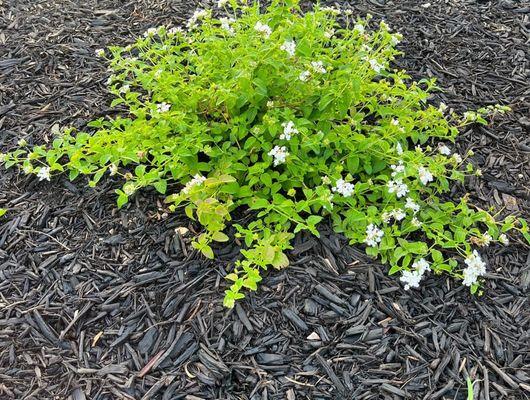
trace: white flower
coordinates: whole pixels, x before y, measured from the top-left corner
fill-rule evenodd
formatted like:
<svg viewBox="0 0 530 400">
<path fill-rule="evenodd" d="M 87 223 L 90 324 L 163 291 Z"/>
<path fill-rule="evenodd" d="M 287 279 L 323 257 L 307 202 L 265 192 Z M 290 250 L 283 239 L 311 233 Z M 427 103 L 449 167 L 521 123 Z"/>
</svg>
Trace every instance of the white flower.
<svg viewBox="0 0 530 400">
<path fill-rule="evenodd" d="M 312 60 L 311 65 L 314 71 L 321 74 L 325 74 L 327 71 L 323 65 L 322 61 L 313 61 Z"/>
<path fill-rule="evenodd" d="M 5 153 L 0 153 L 0 162 L 4 162 L 6 160 L 7 156 Z"/>
<path fill-rule="evenodd" d="M 402 39 L 402 35 L 398 33 L 397 33 L 391 36 L 391 38 L 390 43 L 391 41 L 392 46 L 395 46 L 400 43 L 401 39 Z"/>
<path fill-rule="evenodd" d="M 438 146 L 438 151 L 440 154 L 448 156 L 451 155 L 451 150 L 445 145 L 440 143 Z"/>
<path fill-rule="evenodd" d="M 171 107 L 171 105 L 165 102 L 163 102 L 158 104 L 157 105 L 157 110 L 159 113 L 163 113 L 169 111 Z"/>
<path fill-rule="evenodd" d="M 420 259 L 416 261 L 412 264 L 412 268 L 416 269 L 417 270 L 423 275 L 425 272 L 430 270 L 430 266 L 428 262 L 423 258 Z"/>
<path fill-rule="evenodd" d="M 374 59 L 370 59 L 369 62 L 370 65 L 373 70 L 377 73 L 379 73 L 384 67 L 383 65 L 378 62 L 378 61 Z"/>
<path fill-rule="evenodd" d="M 406 284 L 405 285 L 403 289 L 408 290 L 411 288 L 418 288 L 420 282 L 422 278 L 422 275 L 418 273 L 420 272 L 418 271 L 406 271 L 406 270 L 402 272 L 402 275 L 399 280 Z"/>
<path fill-rule="evenodd" d="M 400 209 L 394 209 L 393 211 L 392 209 L 392 214 L 393 218 L 397 221 L 400 221 L 406 217 L 406 213 L 402 210 Z"/>
<path fill-rule="evenodd" d="M 381 217 L 383 222 L 385 223 L 389 223 L 391 218 L 392 218 L 392 213 L 386 211 L 382 213 Z"/>
<path fill-rule="evenodd" d="M 200 174 L 196 174 L 193 178 L 193 179 L 186 183 L 185 187 L 182 189 L 182 193 L 187 194 L 188 194 L 193 187 L 200 185 L 206 180 L 206 177 L 205 177 Z"/>
<path fill-rule="evenodd" d="M 309 71 L 307 70 L 300 73 L 299 78 L 300 80 L 304 82 L 308 81 L 311 75 Z"/>
<path fill-rule="evenodd" d="M 420 167 L 418 170 L 418 174 L 419 178 L 423 185 L 427 185 L 429 182 L 433 181 L 433 176 L 429 170 L 423 167 Z"/>
<path fill-rule="evenodd" d="M 419 288 L 419 284 L 425 273 L 430 270 L 430 265 L 423 257 L 412 264 L 412 271 L 403 271 L 400 280 L 405 283 L 404 289 L 408 291 L 411 287 L 415 288 Z"/>
<path fill-rule="evenodd" d="M 123 85 L 120 89 L 119 92 L 123 94 L 126 93 L 128 93 L 130 90 L 130 85 L 126 84 L 127 85 Z"/>
<path fill-rule="evenodd" d="M 268 154 L 268 155 L 273 157 L 274 159 L 273 163 L 275 167 L 276 166 L 280 164 L 285 163 L 286 159 L 286 158 L 289 154 L 285 146 L 275 146 Z"/>
<path fill-rule="evenodd" d="M 402 155 L 403 153 L 403 149 L 400 143 L 398 142 L 396 146 L 396 151 L 398 155 Z"/>
<path fill-rule="evenodd" d="M 447 109 L 448 108 L 446 104 L 442 102 L 439 105 L 439 106 L 438 110 L 442 113 L 444 113 Z"/>
<path fill-rule="evenodd" d="M 330 39 L 334 36 L 335 32 L 335 31 L 336 30 L 333 29 L 329 30 L 324 33 L 324 37 L 328 39 Z"/>
<path fill-rule="evenodd" d="M 339 15 L 341 12 L 340 10 L 334 7 L 326 6 L 327 7 L 322 7 L 321 10 L 326 12 L 330 12 L 330 13 L 335 15 Z"/>
<path fill-rule="evenodd" d="M 135 185 L 131 182 L 127 182 L 123 187 L 123 192 L 128 196 L 130 196 L 135 193 L 136 189 Z"/>
<path fill-rule="evenodd" d="M 423 4 L 420 6 L 426 9 L 430 7 L 431 5 L 432 4 L 428 2 Z"/>
<path fill-rule="evenodd" d="M 331 182 L 330 178 L 327 176 L 325 176 L 321 178 L 322 183 L 325 184 L 330 184 Z"/>
<path fill-rule="evenodd" d="M 299 132 L 292 121 L 288 121 L 281 124 L 284 129 L 283 133 L 278 137 L 282 140 L 290 140 L 293 134 L 294 135 L 299 133 Z"/>
<path fill-rule="evenodd" d="M 404 197 L 408 192 L 409 191 L 408 186 L 404 183 L 403 183 L 401 179 L 397 179 L 394 181 L 390 180 L 387 184 L 388 189 L 389 193 L 395 193 L 398 198 Z"/>
<path fill-rule="evenodd" d="M 487 233 L 483 233 L 482 236 L 481 245 L 485 247 L 489 246 L 492 240 L 493 240 L 492 236 L 489 233 L 485 232 Z"/>
<path fill-rule="evenodd" d="M 378 243 L 380 243 L 384 235 L 384 232 L 376 226 L 373 224 L 369 224 L 366 230 L 366 237 L 364 241 L 368 246 L 377 246 Z"/>
<path fill-rule="evenodd" d="M 234 22 L 234 20 L 230 18 L 227 18 L 223 17 L 218 20 L 221 22 L 221 28 L 231 34 L 235 33 L 234 32 L 233 28 L 230 25 L 230 23 Z"/>
<path fill-rule="evenodd" d="M 296 43 L 292 40 L 287 40 L 281 45 L 280 49 L 287 52 L 291 57 L 295 55 L 296 49 Z"/>
<path fill-rule="evenodd" d="M 365 28 L 362 24 L 358 23 L 356 25 L 355 23 L 353 30 L 359 34 L 361 35 L 364 34 L 365 30 Z"/>
<path fill-rule="evenodd" d="M 389 25 L 383 20 L 381 20 L 380 25 L 380 26 L 382 29 L 387 31 L 390 30 Z"/>
<path fill-rule="evenodd" d="M 412 198 L 408 197 L 406 200 L 405 208 L 412 210 L 415 215 L 420 209 L 420 205 L 413 200 Z"/>
<path fill-rule="evenodd" d="M 507 245 L 509 244 L 509 240 L 506 234 L 501 234 L 498 239 L 500 243 L 504 244 L 502 245 Z"/>
<path fill-rule="evenodd" d="M 269 26 L 258 21 L 255 25 L 254 28 L 256 31 L 260 33 L 267 38 L 271 35 L 272 31 L 270 27 Z"/>
<path fill-rule="evenodd" d="M 423 153 L 423 150 L 420 145 L 416 145 L 415 147 L 415 151 L 419 153 Z"/>
<path fill-rule="evenodd" d="M 27 141 L 26 140 L 22 138 L 23 139 L 20 139 L 17 143 L 17 144 L 19 147 L 23 147 L 27 145 Z"/>
<path fill-rule="evenodd" d="M 334 187 L 332 187 L 332 191 L 340 194 L 345 197 L 347 197 L 351 196 L 354 191 L 354 184 L 347 182 L 346 182 L 341 178 L 336 181 L 336 182 Z"/>
<path fill-rule="evenodd" d="M 400 124 L 398 119 L 393 118 L 391 121 L 391 124 L 395 126 L 399 126 L 399 124 Z"/>
<path fill-rule="evenodd" d="M 411 221 L 411 224 L 414 226 L 418 228 L 421 227 L 421 223 L 417 217 L 413 217 Z"/>
<path fill-rule="evenodd" d="M 106 85 L 111 85 L 114 81 L 115 77 L 112 75 L 110 76 L 109 76 L 106 83 L 108 84 Z"/>
<path fill-rule="evenodd" d="M 399 160 L 399 164 L 397 165 L 391 165 L 391 169 L 394 171 L 391 174 L 392 177 L 394 177 L 404 172 L 405 171 L 405 167 L 402 160 Z"/>
<path fill-rule="evenodd" d="M 223 7 L 227 4 L 229 0 L 218 0 L 217 5 L 218 8 L 222 8 Z"/>
<path fill-rule="evenodd" d="M 479 276 L 483 276 L 486 272 L 486 264 L 485 264 L 476 250 L 472 250 L 474 252 L 465 259 L 465 263 L 467 266 L 463 271 L 464 278 L 462 283 L 466 286 L 470 286 L 476 282 Z"/>
<path fill-rule="evenodd" d="M 268 108 L 273 108 L 274 106 L 274 102 L 269 100 L 266 104 Z"/>
<path fill-rule="evenodd" d="M 460 162 L 461 164 L 463 160 L 462 158 L 459 154 L 455 153 L 454 152 L 453 156 L 452 156 L 456 163 L 460 164 Z"/>
<path fill-rule="evenodd" d="M 203 10 L 197 9 L 187 22 L 186 26 L 191 29 L 196 27 L 197 25 L 197 21 L 208 16 L 209 12 L 207 10 Z"/>
<path fill-rule="evenodd" d="M 144 37 L 151 37 L 158 33 L 158 29 L 153 27 L 144 32 Z"/>
<path fill-rule="evenodd" d="M 179 33 L 183 32 L 182 28 L 178 27 L 171 27 L 167 32 L 168 35 L 173 36 Z"/>
<path fill-rule="evenodd" d="M 38 172 L 37 175 L 37 176 L 39 179 L 39 181 L 46 180 L 50 181 L 50 168 L 48 167 L 41 167 Z"/>
<path fill-rule="evenodd" d="M 112 163 L 109 167 L 110 176 L 114 176 L 118 172 L 118 168 L 116 164 Z"/>
<path fill-rule="evenodd" d="M 103 49 L 97 49 L 95 52 L 95 54 L 99 57 L 103 57 L 105 54 L 105 50 Z"/>
</svg>

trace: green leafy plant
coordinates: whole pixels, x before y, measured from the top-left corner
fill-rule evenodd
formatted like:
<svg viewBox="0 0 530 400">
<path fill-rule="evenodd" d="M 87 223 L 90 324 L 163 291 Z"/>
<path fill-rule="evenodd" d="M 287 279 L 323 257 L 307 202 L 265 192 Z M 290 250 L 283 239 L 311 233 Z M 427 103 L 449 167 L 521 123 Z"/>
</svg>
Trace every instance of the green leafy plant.
<svg viewBox="0 0 530 400">
<path fill-rule="evenodd" d="M 366 253 L 390 265 L 390 274 L 400 273 L 406 288 L 417 287 L 425 273 L 448 274 L 461 280 L 476 293 L 486 267 L 476 248 L 498 241 L 507 244 L 506 232 L 516 228 L 528 237 L 527 223 L 512 216 L 500 221 L 489 213 L 469 204 L 467 195 L 455 203 L 446 196 L 454 181 L 463 182 L 466 175 L 479 175 L 465 155 L 454 154 L 448 145 L 455 140 L 460 128 L 473 123 L 487 124 L 494 115 L 507 111 L 507 107 L 495 106 L 457 116 L 442 104 L 434 106 L 428 103 L 430 93 L 437 88 L 433 78 L 414 82 L 404 71 L 396 69 L 390 63 L 400 52 L 395 48 L 401 38 L 382 21 L 377 25 L 367 19 L 354 18 L 348 12 L 345 27 L 334 20 L 338 10 L 316 6 L 312 12 L 301 13 L 297 1 L 277 0 L 263 13 L 257 4 L 239 6 L 235 0 L 218 3 L 232 18 L 214 18 L 211 11 L 199 10 L 188 20 L 187 30 L 167 27 L 151 28 L 132 45 L 96 51 L 107 59 L 112 72 L 107 83 L 115 98 L 111 105 L 126 110 L 121 116 L 98 119 L 88 124 L 89 132 L 76 132 L 72 127 L 56 131 L 52 145 L 29 148 L 26 143 L 2 157 L 7 168 L 18 164 L 27 173 L 37 174 L 41 180 L 49 180 L 52 174 L 67 171 L 72 180 L 83 174 L 89 177 L 89 186 L 94 186 L 107 174 L 123 177 L 123 186 L 116 191 L 120 208 L 141 188 L 152 187 L 165 196 L 170 210 L 184 209 L 186 214 L 205 228 L 192 244 L 207 257 L 214 258 L 212 243 L 230 241 L 226 233 L 234 212 L 249 210 L 253 217 L 250 223 L 233 224 L 242 243 L 242 258 L 226 277 L 231 283 L 223 303 L 229 308 L 249 290 L 256 290 L 264 269 L 285 267 L 290 263 L 285 253 L 296 233 L 305 229 L 318 237 L 318 225 L 325 217 L 354 244 L 365 246 Z"/>
</svg>

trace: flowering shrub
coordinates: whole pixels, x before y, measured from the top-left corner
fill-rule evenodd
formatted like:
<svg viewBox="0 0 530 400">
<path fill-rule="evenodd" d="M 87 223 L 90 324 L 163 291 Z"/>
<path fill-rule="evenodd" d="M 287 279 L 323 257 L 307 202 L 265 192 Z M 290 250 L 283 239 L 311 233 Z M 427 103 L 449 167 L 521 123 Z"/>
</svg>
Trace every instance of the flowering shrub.
<svg viewBox="0 0 530 400">
<path fill-rule="evenodd" d="M 214 18 L 211 11 L 199 10 L 189 19 L 186 30 L 164 27 L 150 29 L 132 45 L 96 51 L 108 59 L 112 73 L 107 84 L 116 97 L 111 106 L 124 106 L 129 113 L 113 118 L 102 118 L 90 123 L 91 133 L 77 132 L 70 128 L 57 132 L 52 145 L 28 148 L 26 143 L 3 157 L 6 166 L 20 165 L 26 173 L 34 173 L 43 181 L 57 172 L 68 171 L 70 179 L 86 174 L 92 187 L 107 173 L 123 177 L 123 186 L 116 191 L 118 207 L 123 206 L 141 188 L 150 186 L 166 196 L 171 211 L 183 207 L 187 215 L 205 228 L 192 244 L 207 257 L 214 258 L 211 243 L 230 240 L 225 231 L 236 209 L 251 209 L 253 218 L 248 224 L 233 224 L 243 242 L 242 258 L 226 278 L 232 282 L 226 293 L 225 305 L 232 308 L 235 300 L 244 297 L 243 289 L 256 290 L 263 270 L 288 266 L 286 252 L 295 233 L 305 229 L 318 237 L 317 225 L 328 216 L 335 230 L 390 266 L 390 274 L 398 273 L 406 289 L 418 287 L 425 273 L 449 274 L 476 292 L 487 267 L 476 249 L 494 242 L 508 243 L 506 232 L 516 228 L 529 238 L 527 224 L 511 216 L 500 222 L 487 212 L 469 204 L 467 196 L 454 203 L 446 195 L 454 181 L 463 181 L 467 174 L 479 174 L 467 160 L 470 154 L 460 155 L 449 149 L 460 128 L 471 123 L 486 123 L 486 118 L 507 109 L 494 106 L 458 116 L 443 105 L 428 105 L 429 93 L 436 88 L 434 80 L 411 81 L 406 72 L 394 69 L 390 63 L 399 52 L 394 48 L 401 38 L 382 21 L 374 31 L 369 28 L 370 16 L 365 20 L 347 17 L 346 27 L 335 22 L 336 9 L 315 7 L 313 11 L 302 15 L 296 1 L 277 1 L 263 14 L 257 5 L 239 7 L 235 1 L 218 1 L 233 18 Z"/>
</svg>

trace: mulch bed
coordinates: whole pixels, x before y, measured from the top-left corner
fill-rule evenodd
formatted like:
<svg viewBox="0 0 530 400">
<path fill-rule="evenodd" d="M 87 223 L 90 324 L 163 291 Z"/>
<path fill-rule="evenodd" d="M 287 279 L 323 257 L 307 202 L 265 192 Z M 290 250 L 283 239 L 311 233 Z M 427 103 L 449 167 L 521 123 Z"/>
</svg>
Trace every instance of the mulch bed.
<svg viewBox="0 0 530 400">
<path fill-rule="evenodd" d="M 349 247 L 343 238 L 323 228 L 321 239 L 300 235 L 290 256 L 292 267 L 266 276 L 259 290 L 229 311 L 222 307 L 223 277 L 240 250 L 235 243 L 219 249 L 215 261 L 206 261 L 188 246 L 195 229 L 181 214 L 167 214 L 158 195 L 143 191 L 125 210 L 117 211 L 113 191 L 117 184 L 110 179 L 93 190 L 59 176 L 51 184 L 4 169 L 0 174 L 0 205 L 10 210 L 0 221 L 0 399 L 263 399 L 466 399 L 466 376 L 475 381 L 475 399 L 530 399 L 529 303 L 530 254 L 521 240 L 513 237 L 511 247 L 490 249 L 487 253 L 489 271 L 484 297 L 474 299 L 460 283 L 433 276 L 418 290 L 405 292 L 395 277 L 387 277 L 385 268 L 367 259 L 360 250 Z M 357 14 L 371 13 L 405 35 L 402 47 L 407 55 L 398 62 L 415 77 L 436 76 L 445 91 L 437 96 L 459 111 L 499 102 L 510 105 L 515 111 L 489 127 L 469 129 L 462 135 L 457 147 L 476 151 L 475 162 L 484 169 L 484 178 L 471 180 L 467 187 L 474 202 L 530 217 L 530 135 L 529 3 L 513 1 L 424 1 L 361 0 L 350 3 Z M 93 51 L 108 44 L 124 44 L 150 27 L 165 23 L 181 24 L 196 8 L 192 3 L 166 0 L 140 0 L 123 3 L 107 0 L 72 1 L 0 0 L 0 146 L 10 150 L 21 136 L 35 144 L 48 140 L 54 124 L 82 126 L 89 120 L 113 112 L 105 89 L 106 67 Z"/>
</svg>

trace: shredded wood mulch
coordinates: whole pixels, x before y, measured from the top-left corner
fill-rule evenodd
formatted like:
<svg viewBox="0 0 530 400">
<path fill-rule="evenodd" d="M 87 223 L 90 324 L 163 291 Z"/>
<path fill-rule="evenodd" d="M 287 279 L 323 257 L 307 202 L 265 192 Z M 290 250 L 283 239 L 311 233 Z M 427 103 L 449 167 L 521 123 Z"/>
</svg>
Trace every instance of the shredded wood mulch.
<svg viewBox="0 0 530 400">
<path fill-rule="evenodd" d="M 254 399 L 467 399 L 466 377 L 474 381 L 474 399 L 530 399 L 529 303 L 530 256 L 521 239 L 513 237 L 511 247 L 489 249 L 487 284 L 483 298 L 474 298 L 458 282 L 430 276 L 420 290 L 404 291 L 396 278 L 324 227 L 321 239 L 300 235 L 290 256 L 292 267 L 267 275 L 258 291 L 229 311 L 222 307 L 223 277 L 240 251 L 235 243 L 219 249 L 215 261 L 206 261 L 188 246 L 197 229 L 180 214 L 167 214 L 158 195 L 143 191 L 125 210 L 117 211 L 113 191 L 117 184 L 109 179 L 93 190 L 59 176 L 51 184 L 4 169 L 0 174 L 0 206 L 10 210 L 0 221 L 0 399 Z M 436 96 L 458 111 L 500 102 L 511 106 L 515 112 L 486 127 L 465 131 L 457 145 L 460 150 L 474 149 L 476 163 L 483 167 L 484 177 L 467 184 L 473 202 L 530 218 L 530 118 L 530 66 L 528 52 L 530 37 L 530 3 L 518 1 L 460 1 L 366 0 L 351 2 L 351 8 L 360 15 L 371 13 L 403 33 L 406 56 L 397 62 L 415 77 L 436 76 L 445 91 Z M 82 126 L 91 119 L 114 112 L 104 86 L 107 75 L 105 63 L 94 56 L 94 50 L 109 44 L 124 44 L 150 27 L 165 23 L 180 24 L 194 11 L 194 3 L 166 0 L 139 0 L 122 3 L 109 0 L 0 0 L 0 146 L 11 150 L 21 137 L 34 144 L 49 140 L 54 124 Z"/>
</svg>

